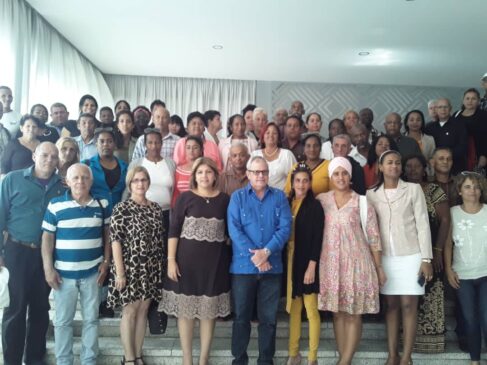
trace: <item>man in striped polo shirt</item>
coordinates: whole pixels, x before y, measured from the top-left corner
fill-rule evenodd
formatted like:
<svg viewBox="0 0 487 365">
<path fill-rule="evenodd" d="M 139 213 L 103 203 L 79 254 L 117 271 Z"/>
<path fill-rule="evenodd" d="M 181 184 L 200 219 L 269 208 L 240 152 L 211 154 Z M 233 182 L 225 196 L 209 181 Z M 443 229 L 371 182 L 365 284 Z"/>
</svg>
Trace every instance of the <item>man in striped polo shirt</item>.
<svg viewBox="0 0 487 365">
<path fill-rule="evenodd" d="M 72 326 L 79 293 L 83 324 L 81 361 L 82 365 L 95 365 L 98 352 L 98 323 L 99 289 L 107 274 L 111 254 L 108 234 L 109 214 L 107 199 L 98 199 L 90 195 L 90 190 L 93 180 L 91 169 L 86 165 L 78 163 L 71 166 L 67 172 L 66 181 L 70 189 L 65 195 L 52 199 L 47 208 L 42 226 L 44 232 L 42 238 L 42 253 L 44 270 L 47 283 L 54 289 L 55 311 L 55 344 L 56 364 L 61 365 L 73 365 L 73 330 Z"/>
</svg>

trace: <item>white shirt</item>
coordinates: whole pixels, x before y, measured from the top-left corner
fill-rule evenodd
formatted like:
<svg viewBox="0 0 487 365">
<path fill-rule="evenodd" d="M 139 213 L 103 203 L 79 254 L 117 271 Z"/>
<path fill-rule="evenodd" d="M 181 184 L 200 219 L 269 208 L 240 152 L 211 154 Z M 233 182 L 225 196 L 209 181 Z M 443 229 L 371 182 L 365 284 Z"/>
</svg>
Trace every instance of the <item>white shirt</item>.
<svg viewBox="0 0 487 365">
<path fill-rule="evenodd" d="M 292 168 L 297 161 L 293 153 L 289 150 L 281 148 L 277 159 L 272 161 L 267 161 L 269 169 L 269 181 L 268 185 L 277 189 L 284 190 L 285 185 L 287 177 Z M 251 157 L 258 156 L 264 157 L 263 155 L 263 151 L 260 149 L 252 152 Z"/>
<path fill-rule="evenodd" d="M 147 169 L 151 180 L 151 183 L 146 194 L 147 199 L 160 205 L 163 210 L 169 210 L 174 186 L 174 176 L 169 168 L 165 159 L 162 160 L 156 163 L 144 158 L 141 165 Z"/>
<path fill-rule="evenodd" d="M 353 147 L 349 155 L 351 157 L 357 162 L 359 163 L 361 167 L 364 167 L 367 162 L 367 158 L 360 153 L 359 152 L 357 148 L 358 147 Z"/>
<path fill-rule="evenodd" d="M 9 132 L 12 139 L 16 138 L 18 132 L 20 128 L 20 120 L 23 116 L 21 114 L 13 110 L 9 112 L 4 112 L 3 116 L 0 121 L 3 125 Z"/>
<path fill-rule="evenodd" d="M 327 141 L 322 144 L 322 146 L 320 156 L 320 158 L 327 160 L 331 160 L 334 158 L 334 154 L 333 154 L 331 141 Z"/>
</svg>

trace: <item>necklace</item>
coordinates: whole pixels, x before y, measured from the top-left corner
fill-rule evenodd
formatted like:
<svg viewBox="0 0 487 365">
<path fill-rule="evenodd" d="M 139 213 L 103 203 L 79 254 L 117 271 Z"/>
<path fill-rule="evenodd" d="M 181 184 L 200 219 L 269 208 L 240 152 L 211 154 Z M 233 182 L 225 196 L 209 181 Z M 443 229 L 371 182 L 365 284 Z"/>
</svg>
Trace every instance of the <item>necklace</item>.
<svg viewBox="0 0 487 365">
<path fill-rule="evenodd" d="M 273 157 L 277 152 L 279 149 L 279 147 L 276 147 L 274 151 L 270 153 L 267 152 L 265 148 L 264 149 L 263 151 L 265 156 L 269 157 Z"/>
</svg>

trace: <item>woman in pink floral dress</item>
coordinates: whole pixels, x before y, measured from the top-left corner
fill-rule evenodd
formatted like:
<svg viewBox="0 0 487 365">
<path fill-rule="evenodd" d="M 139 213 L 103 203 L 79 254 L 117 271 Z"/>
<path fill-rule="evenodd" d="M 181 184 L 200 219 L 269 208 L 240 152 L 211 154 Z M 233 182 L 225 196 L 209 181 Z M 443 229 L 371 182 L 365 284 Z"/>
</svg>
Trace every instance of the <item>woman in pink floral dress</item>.
<svg viewBox="0 0 487 365">
<path fill-rule="evenodd" d="M 377 313 L 379 309 L 379 284 L 383 285 L 386 279 L 381 263 L 381 246 L 377 220 L 374 208 L 367 204 L 367 214 L 365 226 L 365 235 L 361 222 L 359 196 L 351 189 L 350 184 L 352 167 L 348 159 L 341 157 L 336 157 L 329 163 L 329 175 L 335 189 L 317 196 L 325 211 L 325 225 L 322 251 L 320 260 L 319 271 L 320 292 L 318 298 L 318 309 L 333 312 L 333 319 L 335 336 L 340 357 L 338 364 L 351 364 L 353 356 L 360 340 L 362 326 L 361 315 L 367 313 Z"/>
</svg>

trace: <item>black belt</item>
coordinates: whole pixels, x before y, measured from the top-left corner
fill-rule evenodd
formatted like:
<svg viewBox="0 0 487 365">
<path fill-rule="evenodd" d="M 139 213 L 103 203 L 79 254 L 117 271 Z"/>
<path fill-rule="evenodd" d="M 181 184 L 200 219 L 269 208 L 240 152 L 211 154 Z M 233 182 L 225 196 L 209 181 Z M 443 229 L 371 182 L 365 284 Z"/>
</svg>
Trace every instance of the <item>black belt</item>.
<svg viewBox="0 0 487 365">
<path fill-rule="evenodd" d="M 31 242 L 21 241 L 16 239 L 9 235 L 7 238 L 7 241 L 10 242 L 27 247 L 31 248 L 32 249 L 36 249 L 40 248 L 40 245 L 36 244 L 35 242 Z"/>
</svg>

